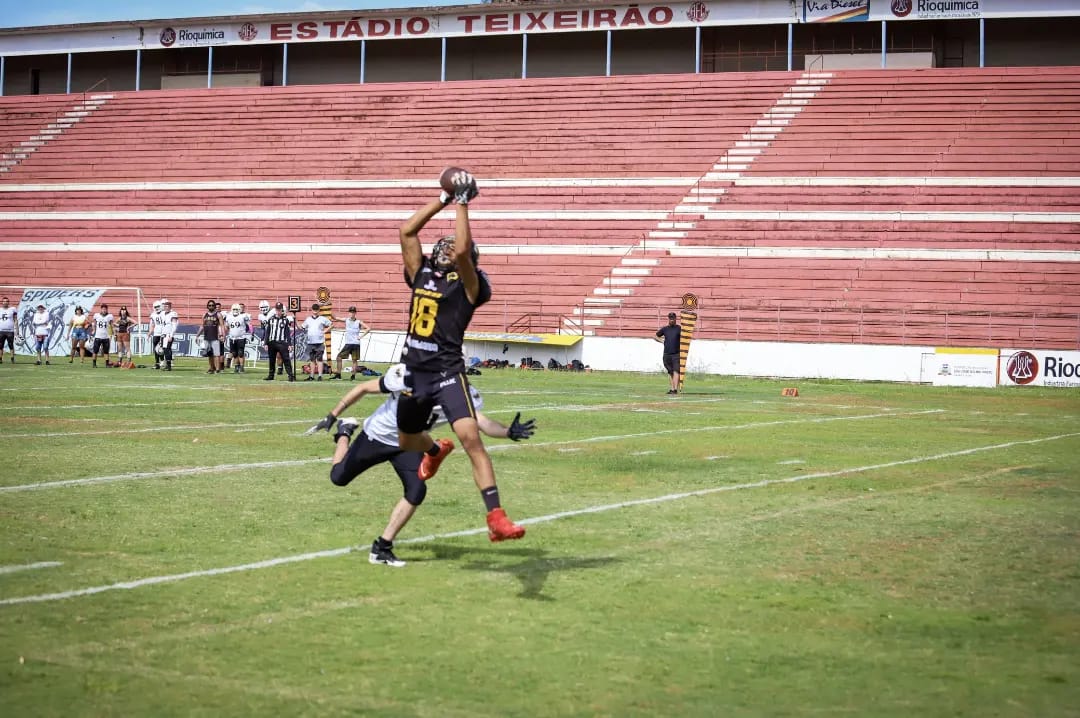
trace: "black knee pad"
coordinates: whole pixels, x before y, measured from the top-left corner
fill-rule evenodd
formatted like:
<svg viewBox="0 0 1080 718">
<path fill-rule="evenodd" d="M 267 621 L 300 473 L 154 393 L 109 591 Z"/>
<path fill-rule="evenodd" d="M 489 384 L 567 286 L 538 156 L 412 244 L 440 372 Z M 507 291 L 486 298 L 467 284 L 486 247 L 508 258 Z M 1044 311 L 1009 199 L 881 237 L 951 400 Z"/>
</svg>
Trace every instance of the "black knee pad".
<svg viewBox="0 0 1080 718">
<path fill-rule="evenodd" d="M 336 486 L 343 487 L 348 485 L 354 477 L 352 476 L 348 476 L 345 472 L 345 460 L 333 465 L 330 474 L 330 481 Z"/>
<path fill-rule="evenodd" d="M 427 491 L 426 483 L 417 478 L 408 482 L 405 488 L 404 499 L 414 506 L 419 506 L 425 499 Z"/>
</svg>

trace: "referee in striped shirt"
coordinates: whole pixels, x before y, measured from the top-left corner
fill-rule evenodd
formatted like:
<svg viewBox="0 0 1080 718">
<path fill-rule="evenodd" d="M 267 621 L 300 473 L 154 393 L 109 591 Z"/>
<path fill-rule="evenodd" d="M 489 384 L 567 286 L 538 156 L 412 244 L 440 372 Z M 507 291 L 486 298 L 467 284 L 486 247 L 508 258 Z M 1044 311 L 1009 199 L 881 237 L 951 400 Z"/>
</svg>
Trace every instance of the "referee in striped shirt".
<svg viewBox="0 0 1080 718">
<path fill-rule="evenodd" d="M 297 380 L 289 357 L 289 348 L 291 343 L 293 318 L 285 314 L 283 303 L 279 302 L 263 323 L 264 335 L 264 340 L 267 346 L 269 365 L 269 375 L 263 380 L 272 381 L 275 377 L 276 358 L 279 356 L 290 382 Z"/>
</svg>

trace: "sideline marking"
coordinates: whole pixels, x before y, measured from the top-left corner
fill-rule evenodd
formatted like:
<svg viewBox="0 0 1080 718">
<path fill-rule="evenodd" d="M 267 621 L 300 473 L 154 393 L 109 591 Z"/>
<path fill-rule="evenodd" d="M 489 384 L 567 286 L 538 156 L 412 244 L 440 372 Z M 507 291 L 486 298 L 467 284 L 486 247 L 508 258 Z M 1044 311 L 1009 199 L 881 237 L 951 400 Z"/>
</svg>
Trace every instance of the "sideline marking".
<svg viewBox="0 0 1080 718">
<path fill-rule="evenodd" d="M 742 483 L 590 507 L 519 520 L 518 524 L 531 525 L 555 521 L 561 519 L 637 506 L 662 503 L 718 493 L 801 482 L 806 480 L 828 478 L 973 454 L 981 452 L 1042 443 L 1080 436 L 1080 431 L 1041 438 L 1015 441 L 877 464 L 779 479 L 764 479 L 759 481 Z M 191 578 L 221 575 L 343 555 L 356 551 L 361 552 L 369 550 L 367 546 L 353 547 L 346 547 L 264 560 L 240 565 L 158 576 L 62 592 L 0 599 L 0 606 L 47 602 L 95 594 L 117 589 L 129 589 L 184 580 Z M 484 534 L 489 530 L 485 527 L 439 534 L 433 534 L 397 541 L 398 545 L 427 543 L 436 540 Z"/>
<path fill-rule="evenodd" d="M 833 417 L 817 417 L 806 419 L 793 419 L 750 423 L 746 424 L 682 428 L 623 435 L 611 435 L 551 442 L 531 442 L 527 444 L 502 444 L 488 447 L 489 451 L 534 447 L 562 446 L 694 432 L 738 430 L 785 425 L 917 415 L 943 413 L 942 408 L 911 412 L 899 412 Z M 272 468 L 330 462 L 330 456 L 321 458 L 264 462 L 181 468 L 46 482 L 0 486 L 0 493 L 39 490 L 149 478 L 191 475 L 258 468 Z"/>
<path fill-rule="evenodd" d="M 62 562 L 52 561 L 46 561 L 27 564 L 21 564 L 4 566 L 0 566 L 0 574 L 6 574 L 29 570 L 54 567 L 63 565 Z"/>
</svg>

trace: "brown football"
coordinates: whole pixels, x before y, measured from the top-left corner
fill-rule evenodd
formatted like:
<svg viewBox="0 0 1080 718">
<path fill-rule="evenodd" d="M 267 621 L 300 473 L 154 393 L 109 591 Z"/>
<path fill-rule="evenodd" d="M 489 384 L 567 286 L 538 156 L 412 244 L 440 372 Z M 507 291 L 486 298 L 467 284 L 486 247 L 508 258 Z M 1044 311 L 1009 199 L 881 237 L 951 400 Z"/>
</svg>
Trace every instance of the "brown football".
<svg viewBox="0 0 1080 718">
<path fill-rule="evenodd" d="M 443 190 L 452 195 L 457 189 L 466 184 L 470 180 L 471 176 L 468 171 L 459 167 L 447 167 L 441 174 L 439 178 L 439 184 Z"/>
</svg>

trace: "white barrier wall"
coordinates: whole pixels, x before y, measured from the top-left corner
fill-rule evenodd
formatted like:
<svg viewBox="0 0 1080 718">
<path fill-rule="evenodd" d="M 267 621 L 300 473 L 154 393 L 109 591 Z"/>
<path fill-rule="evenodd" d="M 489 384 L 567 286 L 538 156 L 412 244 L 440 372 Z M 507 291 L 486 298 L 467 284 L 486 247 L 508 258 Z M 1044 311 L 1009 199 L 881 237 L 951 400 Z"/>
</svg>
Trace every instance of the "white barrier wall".
<svg viewBox="0 0 1080 718">
<path fill-rule="evenodd" d="M 691 344 L 687 362 L 688 372 L 731 376 L 833 379 L 922 383 L 959 386 L 981 386 L 1029 384 L 1043 386 L 1080 387 L 1080 352 L 1004 349 L 986 348 L 965 349 L 913 346 L 747 342 L 695 340 Z M 662 346 L 650 338 L 585 337 L 571 348 L 496 341 L 466 341 L 463 349 L 466 357 L 507 360 L 516 367 L 525 356 L 545 364 L 553 357 L 562 365 L 576 358 L 593 370 L 662 373 Z M 398 361 L 404 337 L 400 332 L 372 332 L 364 341 L 363 360 L 375 363 L 392 363 Z M 996 362 L 1000 361 L 1000 372 L 994 372 Z M 1010 368 L 1009 363 L 1013 356 L 1019 357 Z"/>
</svg>

